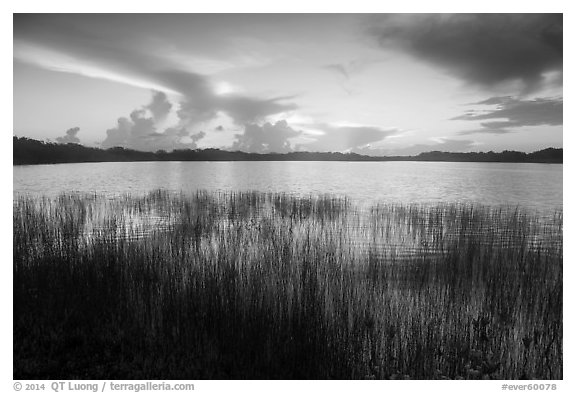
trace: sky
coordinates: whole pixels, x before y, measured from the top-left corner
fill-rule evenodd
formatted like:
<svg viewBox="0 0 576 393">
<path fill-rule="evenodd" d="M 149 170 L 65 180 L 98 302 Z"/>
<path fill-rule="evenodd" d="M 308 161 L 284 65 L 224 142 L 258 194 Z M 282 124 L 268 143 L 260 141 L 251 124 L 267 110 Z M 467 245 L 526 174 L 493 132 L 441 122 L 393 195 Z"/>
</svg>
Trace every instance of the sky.
<svg viewBox="0 0 576 393">
<path fill-rule="evenodd" d="M 13 18 L 13 135 L 61 143 L 76 143 L 105 148 L 116 146 L 149 151 L 195 148 L 217 148 L 252 152 L 337 151 L 376 155 L 413 155 L 425 151 L 491 151 L 514 150 L 530 152 L 549 147 L 563 147 L 563 16 L 556 14 L 15 14 Z"/>
</svg>

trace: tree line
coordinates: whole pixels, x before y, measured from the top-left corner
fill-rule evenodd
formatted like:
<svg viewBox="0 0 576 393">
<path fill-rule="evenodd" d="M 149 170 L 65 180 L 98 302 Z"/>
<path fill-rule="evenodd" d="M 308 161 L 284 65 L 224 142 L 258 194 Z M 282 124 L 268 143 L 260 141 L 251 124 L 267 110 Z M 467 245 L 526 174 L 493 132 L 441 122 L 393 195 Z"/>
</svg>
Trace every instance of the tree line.
<svg viewBox="0 0 576 393">
<path fill-rule="evenodd" d="M 250 153 L 239 151 L 231 151 L 211 148 L 205 149 L 182 149 L 169 152 L 162 150 L 151 152 L 138 151 L 121 147 L 115 147 L 107 149 L 88 147 L 76 143 L 60 144 L 13 136 L 13 165 L 55 164 L 60 163 L 156 161 L 437 161 L 460 162 L 513 162 L 544 163 L 563 163 L 563 148 L 549 148 L 530 153 L 506 150 L 501 152 L 476 152 L 460 153 L 435 151 L 421 153 L 415 156 L 370 156 L 353 153 L 327 152 L 254 153 Z"/>
</svg>

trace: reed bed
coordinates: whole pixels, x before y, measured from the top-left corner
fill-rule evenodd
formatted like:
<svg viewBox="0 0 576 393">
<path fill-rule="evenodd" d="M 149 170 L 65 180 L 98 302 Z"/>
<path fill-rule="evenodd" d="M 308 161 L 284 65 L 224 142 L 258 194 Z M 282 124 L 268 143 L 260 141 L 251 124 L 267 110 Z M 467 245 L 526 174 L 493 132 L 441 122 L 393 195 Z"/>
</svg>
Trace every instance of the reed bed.
<svg viewBox="0 0 576 393">
<path fill-rule="evenodd" d="M 14 379 L 541 379 L 562 379 L 562 211 L 545 218 L 513 207 L 505 208 L 459 204 L 413 205 L 388 204 L 361 210 L 345 198 L 247 192 L 200 192 L 188 195 L 156 191 L 144 196 L 106 197 L 102 195 L 64 194 L 55 199 L 17 195 L 13 209 Z"/>
</svg>

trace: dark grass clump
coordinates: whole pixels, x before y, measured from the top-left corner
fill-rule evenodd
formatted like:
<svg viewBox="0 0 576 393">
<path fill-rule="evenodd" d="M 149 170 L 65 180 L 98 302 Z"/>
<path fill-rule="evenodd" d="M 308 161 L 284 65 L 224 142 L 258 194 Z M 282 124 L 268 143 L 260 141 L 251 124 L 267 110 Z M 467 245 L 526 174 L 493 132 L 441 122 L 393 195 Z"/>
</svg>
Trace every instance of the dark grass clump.
<svg viewBox="0 0 576 393">
<path fill-rule="evenodd" d="M 562 379 L 562 211 L 545 219 L 514 208 L 495 208 L 472 205 L 383 205 L 361 212 L 345 199 L 327 196 L 307 197 L 251 192 L 219 193 L 200 192 L 189 196 L 157 191 L 142 197 L 127 196 L 109 199 L 96 195 L 62 195 L 56 199 L 19 197 L 14 202 L 13 224 L 14 314 L 14 379 L 365 379 Z"/>
</svg>

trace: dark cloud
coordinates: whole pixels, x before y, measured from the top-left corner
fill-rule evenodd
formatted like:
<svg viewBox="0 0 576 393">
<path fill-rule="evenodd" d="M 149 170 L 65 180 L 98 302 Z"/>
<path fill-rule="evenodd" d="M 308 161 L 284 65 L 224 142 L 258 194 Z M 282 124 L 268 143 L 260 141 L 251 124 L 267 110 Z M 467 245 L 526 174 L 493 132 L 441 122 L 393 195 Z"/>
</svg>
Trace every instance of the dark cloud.
<svg viewBox="0 0 576 393">
<path fill-rule="evenodd" d="M 359 148 L 370 143 L 381 141 L 390 136 L 398 133 L 397 129 L 382 129 L 377 127 L 359 126 L 334 126 L 326 124 L 318 124 L 314 127 L 324 131 L 324 135 L 317 137 L 316 141 L 301 147 L 310 151 L 345 151 L 350 149 Z"/>
<path fill-rule="evenodd" d="M 486 110 L 472 110 L 460 116 L 454 118 L 451 120 L 457 120 L 480 121 L 480 129 L 462 132 L 459 134 L 466 134 L 485 133 L 500 134 L 512 132 L 512 129 L 528 126 L 559 126 L 563 124 L 563 98 L 538 98 L 531 100 L 523 100 L 507 96 L 505 97 L 493 97 L 475 104 L 475 105 L 496 106 L 494 109 Z"/>
<path fill-rule="evenodd" d="M 62 144 L 73 143 L 80 143 L 80 139 L 76 136 L 80 130 L 80 128 L 78 127 L 73 127 L 75 128 L 71 128 L 66 131 L 66 135 L 61 137 L 57 137 L 56 140 L 57 142 Z"/>
<path fill-rule="evenodd" d="M 563 50 L 563 14 L 406 14 L 390 14 L 376 17 L 372 20 L 368 29 L 370 35 L 374 36 L 382 47 L 399 49 L 425 61 L 443 68 L 468 82 L 486 87 L 493 87 L 503 82 L 520 81 L 526 90 L 533 90 L 542 86 L 545 81 L 544 73 L 551 71 L 562 72 Z"/>
<path fill-rule="evenodd" d="M 267 152 L 284 153 L 288 152 L 292 150 L 290 139 L 299 136 L 303 132 L 292 129 L 285 120 L 279 121 L 274 124 L 267 122 L 261 126 L 254 124 L 250 124 L 246 125 L 243 133 L 235 136 L 236 140 L 232 146 L 232 150 L 239 150 L 249 152 L 263 153 Z"/>
<path fill-rule="evenodd" d="M 213 129 L 216 131 L 219 131 L 220 132 L 225 130 L 223 126 L 221 125 L 219 125 Z"/>
</svg>

